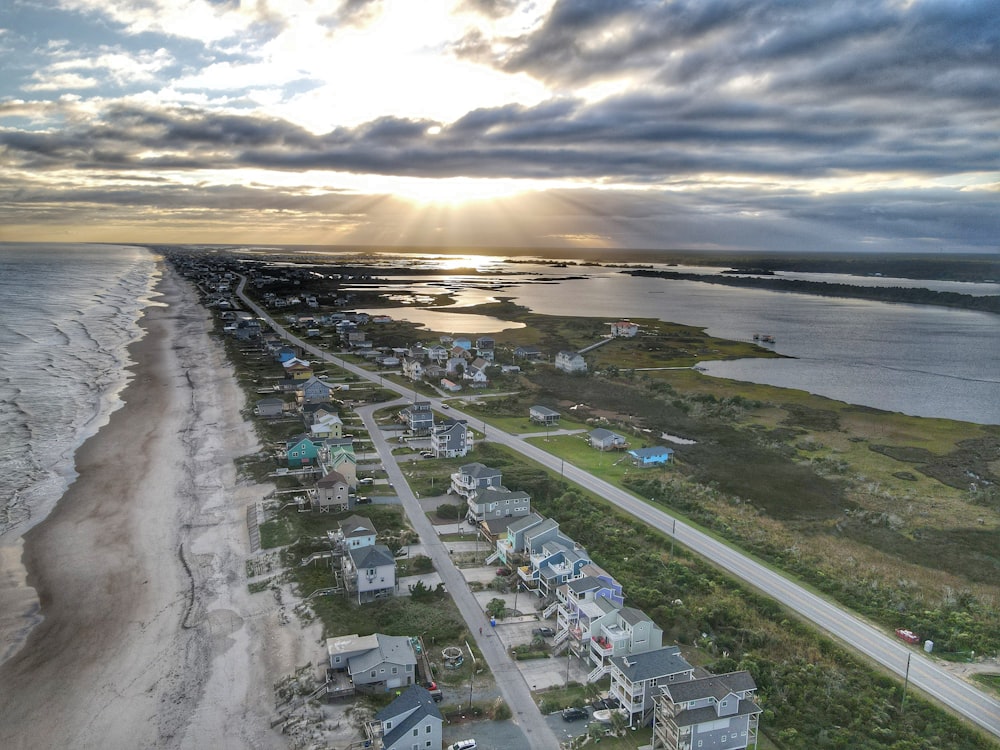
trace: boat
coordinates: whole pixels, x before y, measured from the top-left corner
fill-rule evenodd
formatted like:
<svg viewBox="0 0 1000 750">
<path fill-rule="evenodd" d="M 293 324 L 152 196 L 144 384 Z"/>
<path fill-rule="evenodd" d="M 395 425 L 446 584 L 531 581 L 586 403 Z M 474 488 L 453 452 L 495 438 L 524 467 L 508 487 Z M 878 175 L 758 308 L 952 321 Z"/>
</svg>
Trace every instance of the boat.
<svg viewBox="0 0 1000 750">
<path fill-rule="evenodd" d="M 763 343 L 767 343 L 774 344 L 775 340 L 773 336 L 769 334 L 753 334 L 753 341 L 758 341 Z"/>
</svg>

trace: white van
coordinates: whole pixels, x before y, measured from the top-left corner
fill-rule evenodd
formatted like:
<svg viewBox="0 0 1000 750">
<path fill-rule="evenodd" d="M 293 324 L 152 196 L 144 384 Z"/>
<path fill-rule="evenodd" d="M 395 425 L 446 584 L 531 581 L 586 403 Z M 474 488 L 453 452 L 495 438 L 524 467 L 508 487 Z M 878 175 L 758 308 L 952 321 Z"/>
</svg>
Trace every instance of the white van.
<svg viewBox="0 0 1000 750">
<path fill-rule="evenodd" d="M 467 739 L 465 740 L 461 740 L 448 746 L 447 750 L 474 750 L 478 747 L 475 739 Z"/>
</svg>

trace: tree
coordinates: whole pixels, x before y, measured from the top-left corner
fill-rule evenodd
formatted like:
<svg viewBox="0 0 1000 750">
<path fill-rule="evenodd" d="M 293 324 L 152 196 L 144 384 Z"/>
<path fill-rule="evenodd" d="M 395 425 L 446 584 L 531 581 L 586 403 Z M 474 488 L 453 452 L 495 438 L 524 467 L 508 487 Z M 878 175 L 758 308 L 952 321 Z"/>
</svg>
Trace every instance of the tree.
<svg viewBox="0 0 1000 750">
<path fill-rule="evenodd" d="M 506 604 L 504 600 L 499 598 L 494 598 L 490 600 L 485 609 L 487 614 L 495 618 L 500 619 L 504 617 L 506 610 Z"/>
</svg>

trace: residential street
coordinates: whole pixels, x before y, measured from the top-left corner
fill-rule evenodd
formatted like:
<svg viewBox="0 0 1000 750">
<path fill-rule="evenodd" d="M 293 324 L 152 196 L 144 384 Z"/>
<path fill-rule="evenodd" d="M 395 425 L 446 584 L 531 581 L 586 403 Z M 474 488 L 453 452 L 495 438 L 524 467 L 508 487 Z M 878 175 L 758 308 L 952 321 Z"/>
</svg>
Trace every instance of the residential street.
<svg viewBox="0 0 1000 750">
<path fill-rule="evenodd" d="M 544 750 L 559 747 L 559 742 L 535 705 L 529 688 L 516 665 L 506 652 L 504 645 L 493 631 L 481 608 L 460 572 L 453 564 L 447 547 L 441 540 L 406 482 L 403 474 L 373 417 L 373 411 L 396 405 L 401 407 L 408 403 L 404 398 L 394 402 L 361 407 L 357 411 L 361 416 L 381 456 L 390 480 L 413 527 L 420 536 L 424 554 L 430 557 L 446 588 L 469 627 L 471 633 L 494 675 L 497 687 L 512 712 L 515 721 L 523 731 L 528 746 Z"/>
</svg>

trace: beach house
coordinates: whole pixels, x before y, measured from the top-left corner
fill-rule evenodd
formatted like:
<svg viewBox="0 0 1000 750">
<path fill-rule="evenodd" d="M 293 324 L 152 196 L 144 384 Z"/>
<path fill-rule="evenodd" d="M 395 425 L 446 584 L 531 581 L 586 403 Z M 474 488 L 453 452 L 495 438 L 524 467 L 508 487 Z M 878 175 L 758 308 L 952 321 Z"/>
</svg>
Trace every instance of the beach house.
<svg viewBox="0 0 1000 750">
<path fill-rule="evenodd" d="M 653 742 L 653 750 L 689 750 L 726 748 L 730 750 L 743 750 L 756 747 L 760 709 L 755 700 L 756 683 L 747 671 L 739 671 L 662 685 L 654 699 L 656 703 Z"/>
<path fill-rule="evenodd" d="M 611 677 L 609 695 L 619 701 L 621 706 L 627 713 L 630 726 L 643 726 L 651 722 L 653 714 L 654 698 L 660 695 L 659 687 L 692 679 L 694 668 L 681 656 L 678 646 L 670 646 L 639 654 L 611 657 L 608 672 Z"/>
<path fill-rule="evenodd" d="M 328 638 L 326 644 L 331 671 L 345 673 L 356 691 L 370 693 L 387 692 L 415 684 L 417 659 L 410 638 L 402 636 L 392 636 L 377 633 L 367 636 L 350 635 Z"/>
<path fill-rule="evenodd" d="M 534 423 L 549 426 L 553 426 L 558 424 L 560 417 L 560 413 L 548 407 L 540 405 L 534 405 L 529 408 L 529 420 Z"/>
<path fill-rule="evenodd" d="M 481 463 L 475 462 L 460 466 L 458 470 L 451 474 L 450 492 L 467 500 L 481 490 L 490 487 L 500 487 L 502 475 L 501 470 L 488 467 Z"/>
<path fill-rule="evenodd" d="M 560 351 L 556 353 L 554 365 L 558 370 L 572 374 L 583 373 L 587 373 L 587 365 L 582 355 L 577 352 L 571 351 Z"/>
<path fill-rule="evenodd" d="M 442 732 L 443 718 L 430 692 L 420 685 L 411 685 L 387 706 L 378 711 L 372 720 L 365 722 L 366 747 L 378 750 L 439 750 L 443 746 Z"/>
<path fill-rule="evenodd" d="M 628 455 L 634 466 L 643 468 L 667 464 L 673 459 L 674 450 L 661 446 L 629 450 Z"/>
</svg>

